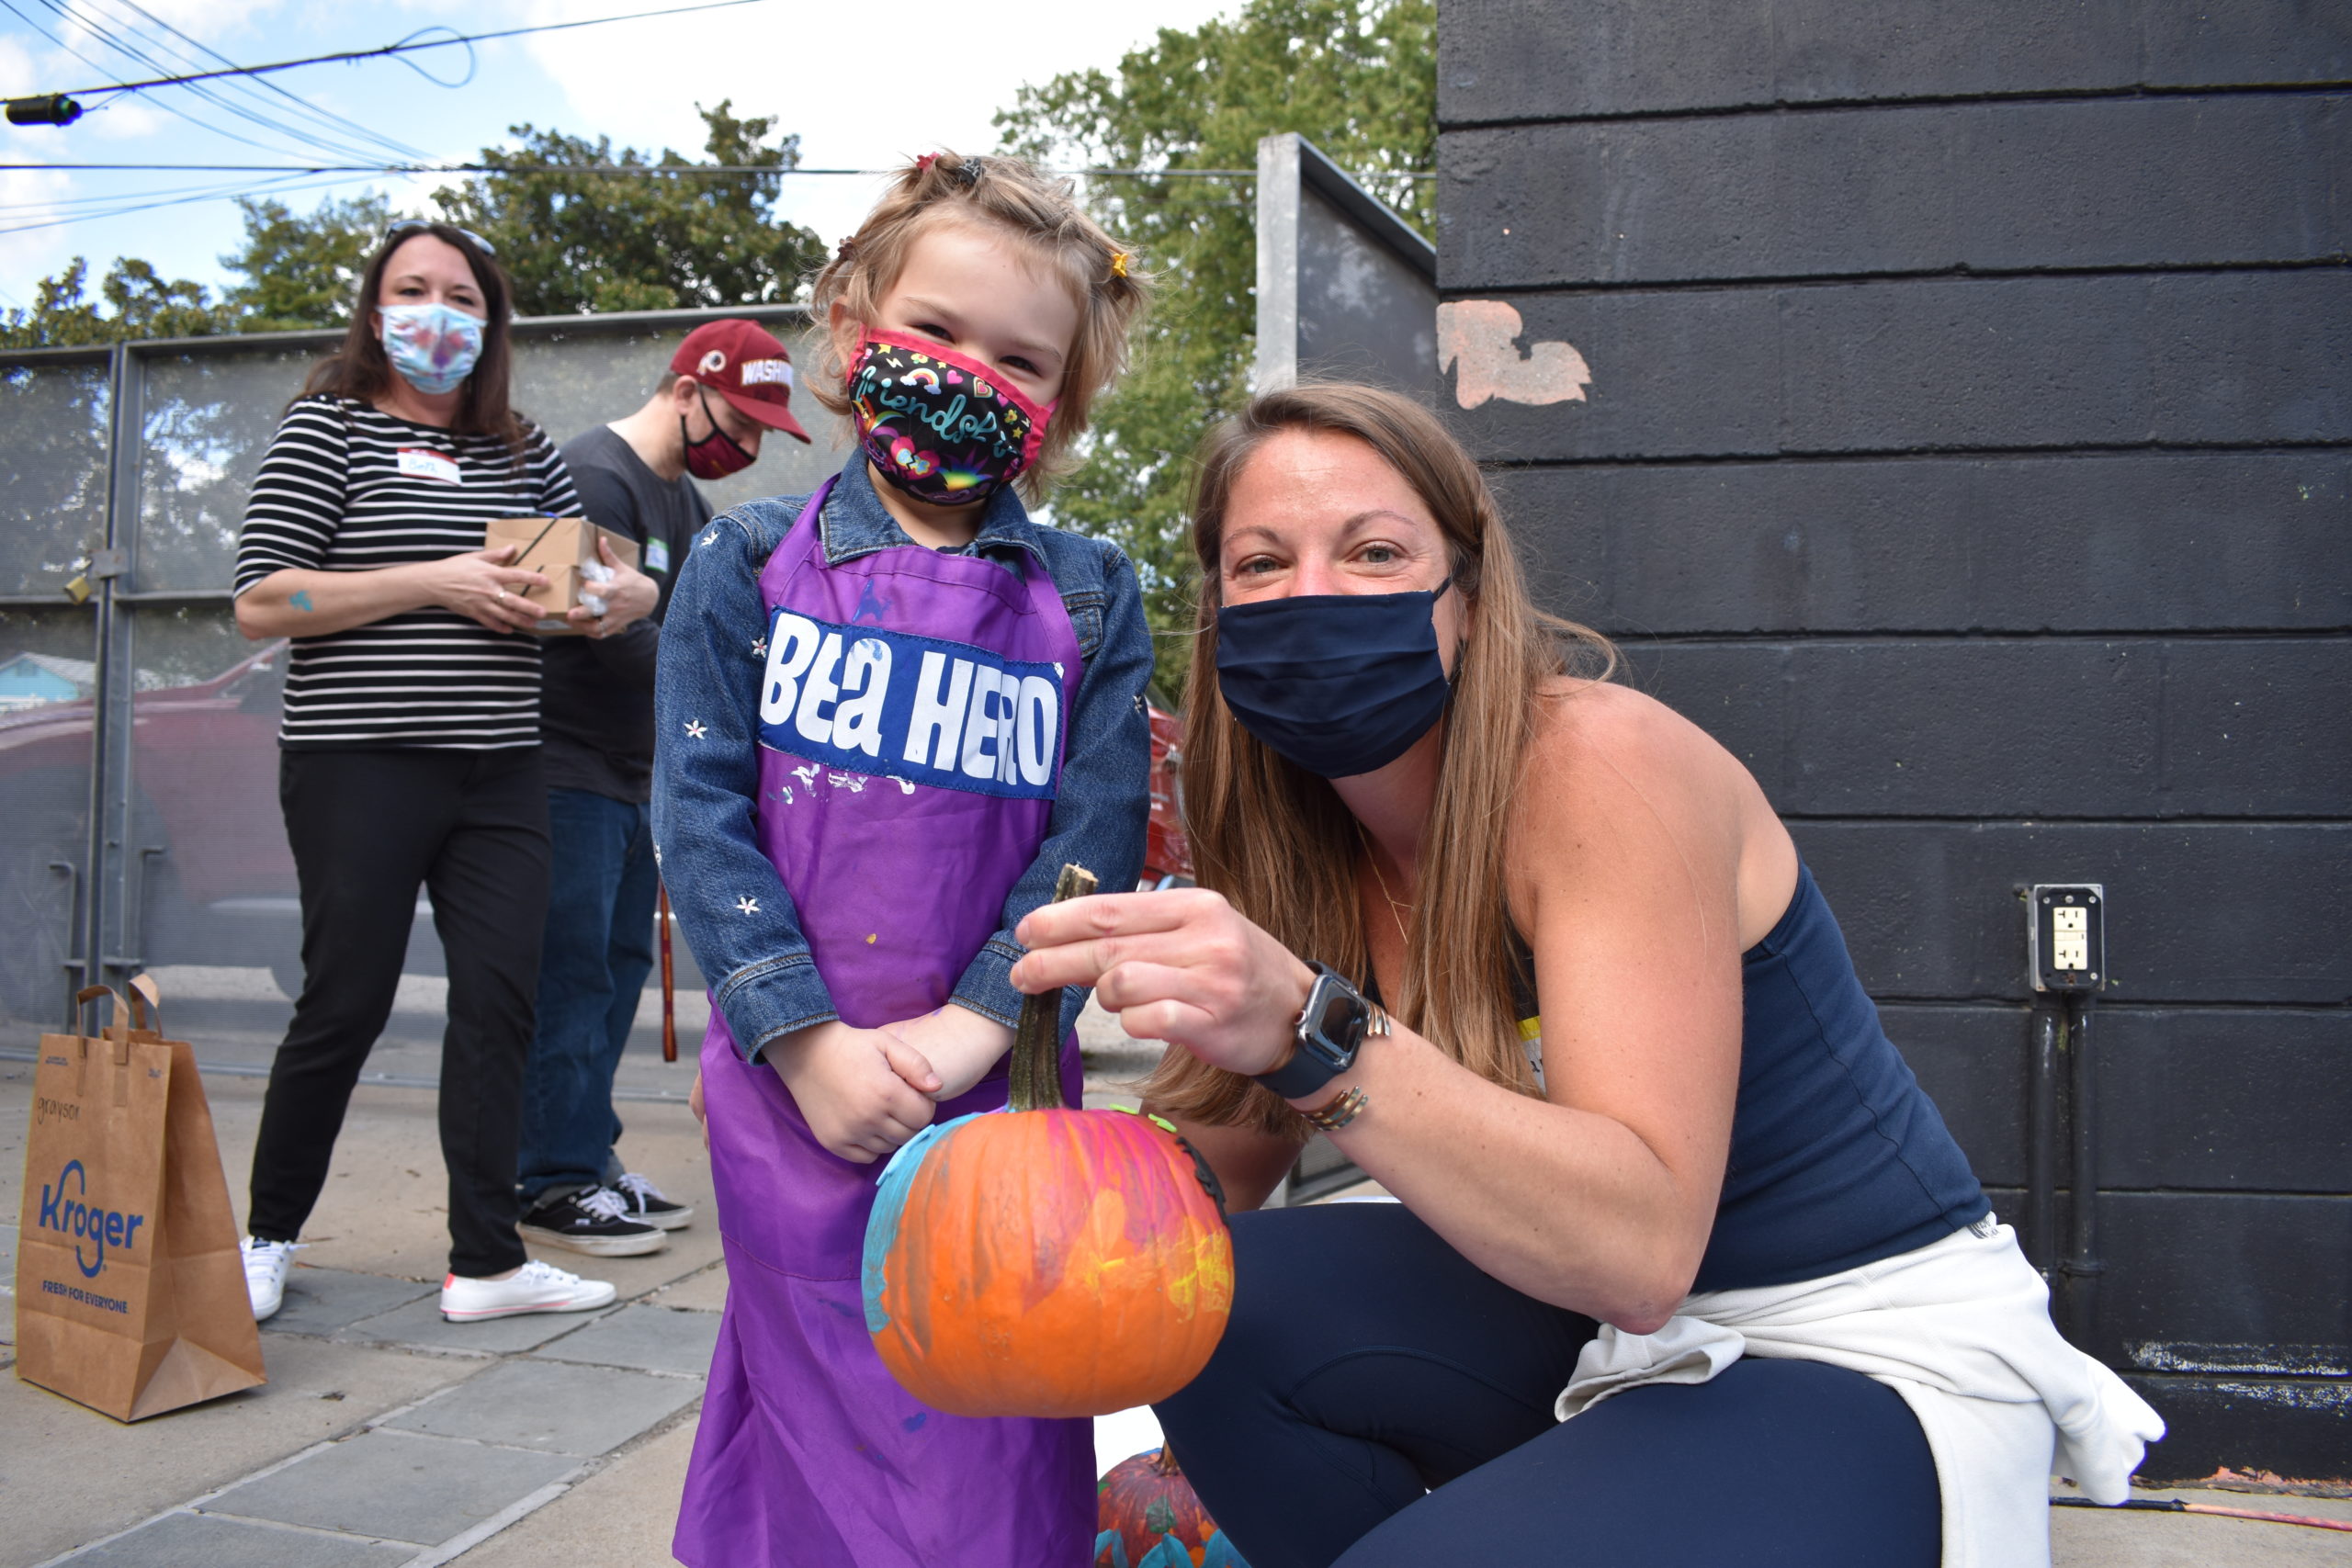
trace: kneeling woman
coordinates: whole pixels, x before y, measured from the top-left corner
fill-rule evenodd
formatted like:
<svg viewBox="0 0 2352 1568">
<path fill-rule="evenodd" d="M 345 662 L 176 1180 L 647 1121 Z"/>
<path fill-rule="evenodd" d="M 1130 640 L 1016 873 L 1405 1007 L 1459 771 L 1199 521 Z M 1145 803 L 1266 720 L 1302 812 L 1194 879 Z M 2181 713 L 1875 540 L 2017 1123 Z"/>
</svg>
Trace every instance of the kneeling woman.
<svg viewBox="0 0 2352 1568">
<path fill-rule="evenodd" d="M 1209 1369 L 1159 1413 L 1205 1505 L 1257 1568 L 1520 1561 L 1668 1568 L 1767 1562 L 1900 1568 L 2047 1562 L 2046 1481 L 2053 1463 L 2112 1502 L 2160 1422 L 2118 1379 L 2056 1337 L 2041 1282 L 1882 1028 L 1826 903 L 1756 781 L 1697 726 L 1607 678 L 1608 645 L 1532 609 L 1492 499 L 1466 453 L 1418 405 L 1368 388 L 1321 385 L 1261 396 L 1205 445 L 1193 519 L 1204 583 L 1186 742 L 1189 826 L 1203 891 L 1096 897 L 1037 911 L 1021 926 L 1023 988 L 1090 983 L 1131 1035 L 1171 1043 L 1148 1094 L 1209 1155 L 1239 1208 L 1263 1201 L 1313 1124 L 1401 1201 L 1238 1213 L 1235 1316 Z"/>
</svg>

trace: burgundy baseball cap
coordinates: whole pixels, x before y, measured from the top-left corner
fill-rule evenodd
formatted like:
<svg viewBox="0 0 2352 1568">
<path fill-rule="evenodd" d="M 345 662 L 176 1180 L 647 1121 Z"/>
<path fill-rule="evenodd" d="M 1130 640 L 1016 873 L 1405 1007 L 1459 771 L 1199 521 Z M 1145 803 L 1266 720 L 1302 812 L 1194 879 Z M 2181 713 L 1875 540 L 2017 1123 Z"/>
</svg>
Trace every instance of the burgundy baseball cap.
<svg viewBox="0 0 2352 1568">
<path fill-rule="evenodd" d="M 741 413 L 771 428 L 780 430 L 806 443 L 811 439 L 787 408 L 796 377 L 784 344 L 754 321 L 733 318 L 707 322 L 689 333 L 671 360 L 670 369 L 721 395 Z"/>
</svg>

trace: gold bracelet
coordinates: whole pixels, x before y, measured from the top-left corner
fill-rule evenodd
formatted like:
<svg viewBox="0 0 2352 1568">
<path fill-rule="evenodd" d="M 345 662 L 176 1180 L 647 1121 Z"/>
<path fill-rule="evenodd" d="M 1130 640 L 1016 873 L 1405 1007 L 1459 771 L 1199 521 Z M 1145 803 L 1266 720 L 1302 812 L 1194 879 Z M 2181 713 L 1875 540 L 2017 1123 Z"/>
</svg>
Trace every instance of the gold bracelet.
<svg viewBox="0 0 2352 1568">
<path fill-rule="evenodd" d="M 1350 1087 L 1322 1105 L 1299 1112 L 1309 1124 L 1325 1133 L 1334 1132 L 1350 1124 L 1367 1107 L 1367 1097 L 1360 1088 Z"/>
</svg>

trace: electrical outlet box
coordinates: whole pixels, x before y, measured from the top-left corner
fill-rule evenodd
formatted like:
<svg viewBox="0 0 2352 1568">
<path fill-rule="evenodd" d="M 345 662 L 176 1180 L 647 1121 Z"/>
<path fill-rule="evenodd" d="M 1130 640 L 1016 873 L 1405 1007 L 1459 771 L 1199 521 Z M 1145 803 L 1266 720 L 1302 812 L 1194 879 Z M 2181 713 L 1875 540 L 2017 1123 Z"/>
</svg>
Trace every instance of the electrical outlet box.
<svg viewBox="0 0 2352 1568">
<path fill-rule="evenodd" d="M 2035 885 L 2029 889 L 2029 940 L 2031 983 L 2036 991 L 2075 992 L 2094 991 L 2103 988 L 2105 897 L 2102 885 Z"/>
</svg>

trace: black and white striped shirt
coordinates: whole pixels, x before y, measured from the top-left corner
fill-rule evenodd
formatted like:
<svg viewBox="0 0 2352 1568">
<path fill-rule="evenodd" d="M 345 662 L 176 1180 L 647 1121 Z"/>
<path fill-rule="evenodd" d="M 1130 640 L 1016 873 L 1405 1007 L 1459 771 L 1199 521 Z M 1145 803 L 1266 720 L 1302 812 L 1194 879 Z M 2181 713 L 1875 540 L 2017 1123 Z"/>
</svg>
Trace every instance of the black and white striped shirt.
<svg viewBox="0 0 2352 1568">
<path fill-rule="evenodd" d="M 241 531 L 234 589 L 240 594 L 279 569 L 356 571 L 435 560 L 481 548 L 489 522 L 528 515 L 576 515 L 582 511 L 570 478 L 548 437 L 533 426 L 519 461 L 492 435 L 464 436 L 389 415 L 361 401 L 306 396 L 290 406 L 257 471 Z M 540 649 L 532 635 L 494 633 L 461 615 L 435 606 L 322 637 L 293 638 L 280 731 L 280 744 L 288 749 L 428 748 L 489 750 L 537 745 Z"/>
</svg>

